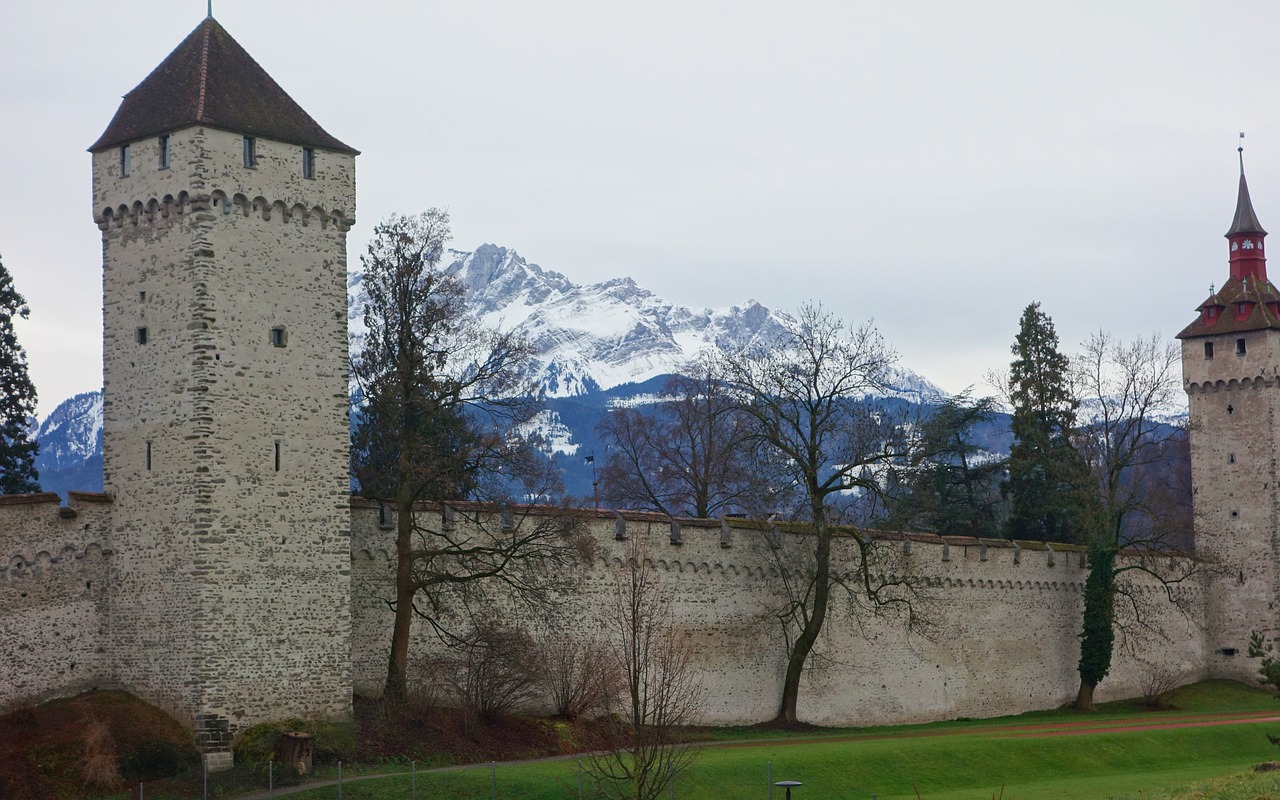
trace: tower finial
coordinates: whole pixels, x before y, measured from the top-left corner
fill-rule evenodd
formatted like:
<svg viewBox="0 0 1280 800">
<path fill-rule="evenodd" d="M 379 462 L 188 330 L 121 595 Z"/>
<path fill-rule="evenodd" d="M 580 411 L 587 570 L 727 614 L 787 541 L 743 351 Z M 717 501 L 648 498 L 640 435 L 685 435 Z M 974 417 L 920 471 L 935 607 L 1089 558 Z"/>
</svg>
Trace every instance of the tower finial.
<svg viewBox="0 0 1280 800">
<path fill-rule="evenodd" d="M 1239 137 L 1240 143 L 1238 147 L 1238 152 L 1241 176 L 1243 177 L 1244 173 L 1243 162 L 1243 140 L 1245 136 L 1245 132 L 1240 132 Z M 210 0 L 211 4 L 212 0 Z"/>
<path fill-rule="evenodd" d="M 208 0 L 207 5 L 207 17 L 212 19 L 212 0 Z"/>
</svg>

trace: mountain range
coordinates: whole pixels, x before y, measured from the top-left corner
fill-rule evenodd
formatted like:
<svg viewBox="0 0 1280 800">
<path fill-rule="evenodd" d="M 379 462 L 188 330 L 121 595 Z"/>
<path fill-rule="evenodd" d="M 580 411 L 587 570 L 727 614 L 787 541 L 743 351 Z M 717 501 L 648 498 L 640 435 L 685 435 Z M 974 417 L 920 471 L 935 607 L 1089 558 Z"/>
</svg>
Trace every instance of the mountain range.
<svg viewBox="0 0 1280 800">
<path fill-rule="evenodd" d="M 451 250 L 445 271 L 465 285 L 472 312 L 486 325 L 523 334 L 534 346 L 533 375 L 546 393 L 547 407 L 526 429 L 549 456 L 563 462 L 567 492 L 587 495 L 592 477 L 583 457 L 604 452 L 594 428 L 612 404 L 643 402 L 658 392 L 669 375 L 677 374 L 704 348 L 734 350 L 775 337 L 795 324 L 794 318 L 752 300 L 722 308 L 699 308 L 672 304 L 627 277 L 586 285 L 577 284 L 564 275 L 529 262 L 512 249 L 486 243 L 472 251 Z M 43 489 L 65 494 L 66 490 L 100 491 L 102 487 L 102 400 L 100 391 L 76 395 L 61 404 L 37 426 L 40 454 L 37 463 Z M 892 394 L 914 402 L 928 402 L 943 395 L 940 389 L 909 369 L 898 368 L 892 376 Z M 353 347 L 358 347 L 363 332 L 362 273 L 348 275 L 348 318 Z"/>
</svg>

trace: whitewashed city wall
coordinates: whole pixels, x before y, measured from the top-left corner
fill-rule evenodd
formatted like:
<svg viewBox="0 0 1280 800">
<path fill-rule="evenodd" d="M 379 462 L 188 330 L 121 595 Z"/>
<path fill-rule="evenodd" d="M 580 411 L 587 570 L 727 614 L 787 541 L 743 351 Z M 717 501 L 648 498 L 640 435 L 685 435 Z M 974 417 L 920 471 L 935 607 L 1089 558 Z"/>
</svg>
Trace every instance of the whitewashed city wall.
<svg viewBox="0 0 1280 800">
<path fill-rule="evenodd" d="M 1077 667 L 1085 570 L 1082 551 L 1039 544 L 925 535 L 879 542 L 901 573 L 925 578 L 921 609 L 934 623 L 930 636 L 907 635 L 900 618 L 852 614 L 848 604 L 836 602 L 801 694 L 799 712 L 804 721 L 827 725 L 868 725 L 1003 715 L 1059 706 L 1074 699 L 1078 684 Z M 626 541 L 619 541 L 614 513 L 582 512 L 582 521 L 594 541 L 596 556 L 570 575 L 575 591 L 564 597 L 552 627 L 588 638 L 603 638 L 616 575 L 634 542 L 640 542 L 673 596 L 676 625 L 691 642 L 708 697 L 704 721 L 716 724 L 760 722 L 775 717 L 780 699 L 785 650 L 780 625 L 769 616 L 779 600 L 774 557 L 765 531 L 740 526 L 724 532 L 716 521 L 681 520 L 680 544 L 672 544 L 670 521 L 656 515 L 626 513 Z M 1136 628 L 1141 642 L 1118 636 L 1113 671 L 1099 687 L 1098 700 L 1140 695 L 1153 675 L 1166 674 L 1180 683 L 1206 678 L 1205 635 L 1196 621 L 1204 617 L 1201 582 L 1178 587 L 1185 613 L 1170 603 L 1153 581 L 1133 586 L 1146 611 L 1147 629 Z M 390 596 L 394 531 L 378 522 L 377 506 L 357 503 L 353 510 L 353 664 L 356 692 L 377 695 L 385 678 L 392 618 L 384 599 Z M 504 611 L 536 634 L 546 631 L 519 609 L 510 606 Z M 417 629 L 413 645 L 421 651 L 439 647 L 429 630 Z M 835 540 L 834 564 L 849 563 L 849 540 Z M 782 548 L 806 547 L 804 534 L 781 533 Z"/>
<path fill-rule="evenodd" d="M 31 703 L 53 696 L 110 682 L 112 674 L 107 637 L 104 632 L 111 553 L 105 542 L 109 526 L 111 506 L 104 495 L 71 493 L 67 507 L 61 507 L 56 493 L 0 497 L 0 709 Z"/>
<path fill-rule="evenodd" d="M 808 722 L 830 725 L 865 725 L 1000 715 L 1059 706 L 1075 697 L 1084 569 L 1080 551 L 1037 544 L 922 535 L 879 542 L 900 572 L 926 579 L 921 609 L 934 622 L 931 636 L 907 635 L 899 619 L 850 615 L 847 605 L 836 603 L 801 694 L 800 715 Z M 670 521 L 655 514 L 625 513 L 625 540 L 619 540 L 613 512 L 574 511 L 594 546 L 594 558 L 569 569 L 571 589 L 553 615 L 552 628 L 587 639 L 604 640 L 615 577 L 633 545 L 641 544 L 672 596 L 677 627 L 692 645 L 707 694 L 706 723 L 753 723 L 773 718 L 779 703 L 784 652 L 781 630 L 769 613 L 779 602 L 775 555 L 766 531 L 741 524 L 726 531 L 715 521 L 681 520 L 680 544 L 672 544 Z M 105 496 L 71 493 L 69 507 L 58 507 L 56 495 L 0 498 L 0 640 L 0 710 L 89 687 L 122 685 L 119 663 L 134 658 L 108 622 L 124 599 L 108 590 L 117 569 L 109 541 L 113 507 Z M 1141 642 L 1119 637 L 1112 672 L 1098 689 L 1099 700 L 1140 695 L 1152 677 L 1161 673 L 1181 683 L 1208 677 L 1204 594 L 1199 580 L 1177 588 L 1186 614 L 1167 601 L 1154 581 L 1136 586 L 1150 628 L 1136 628 Z M 343 639 L 341 621 L 327 647 L 335 661 L 350 655 L 355 692 L 377 696 L 385 679 L 391 624 L 389 607 L 394 530 L 380 522 L 377 504 L 355 499 L 351 508 L 351 640 Z M 250 676 L 241 688 L 246 713 L 265 718 L 274 707 Z M 525 612 L 509 605 L 504 612 L 537 635 L 548 631 Z M 781 532 L 777 537 L 784 551 L 809 544 L 804 534 Z M 429 630 L 415 630 L 415 647 L 420 655 L 437 648 Z M 836 539 L 836 564 L 847 563 L 849 541 Z M 307 680 L 308 668 L 299 662 L 299 680 Z M 255 656 L 247 651 L 238 656 L 248 665 Z"/>
</svg>

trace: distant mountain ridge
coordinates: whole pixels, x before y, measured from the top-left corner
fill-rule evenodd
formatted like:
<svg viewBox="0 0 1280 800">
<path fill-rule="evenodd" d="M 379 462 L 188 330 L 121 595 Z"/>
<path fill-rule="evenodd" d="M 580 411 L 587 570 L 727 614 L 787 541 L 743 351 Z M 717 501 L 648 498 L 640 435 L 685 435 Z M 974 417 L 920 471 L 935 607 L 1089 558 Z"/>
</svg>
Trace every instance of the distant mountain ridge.
<svg viewBox="0 0 1280 800">
<path fill-rule="evenodd" d="M 514 250 L 487 243 L 472 251 L 450 250 L 446 273 L 456 277 L 466 288 L 473 312 L 488 326 L 521 333 L 530 340 L 536 353 L 533 375 L 551 397 L 575 396 L 681 372 L 702 350 L 710 348 L 731 351 L 775 339 L 796 325 L 794 318 L 752 300 L 722 308 L 698 308 L 670 303 L 627 277 L 586 285 L 576 284 L 564 275 L 528 262 Z M 895 391 L 934 398 L 943 396 L 939 388 L 912 371 L 901 368 L 893 373 Z M 349 282 L 349 322 L 357 340 L 363 325 L 359 294 L 360 274 L 353 274 Z"/>
<path fill-rule="evenodd" d="M 570 454 L 592 452 L 598 444 L 593 427 L 611 403 L 626 402 L 634 395 L 651 394 L 661 387 L 664 376 L 680 373 L 704 348 L 733 350 L 777 338 L 796 323 L 793 318 L 753 300 L 721 308 L 697 308 L 670 303 L 627 277 L 586 285 L 577 284 L 564 275 L 529 262 L 512 249 L 486 243 L 472 251 L 450 250 L 445 271 L 465 285 L 473 312 L 486 324 L 526 335 L 536 351 L 532 372 L 549 397 L 548 409 L 535 423 L 547 451 L 572 461 Z M 100 491 L 102 487 L 102 393 L 92 391 L 65 400 L 39 426 L 40 455 L 37 464 L 44 489 L 65 494 L 66 490 Z M 907 368 L 896 369 L 889 394 L 918 402 L 930 402 L 944 395 L 938 387 Z M 348 321 L 353 351 L 364 334 L 360 272 L 348 274 Z"/>
</svg>

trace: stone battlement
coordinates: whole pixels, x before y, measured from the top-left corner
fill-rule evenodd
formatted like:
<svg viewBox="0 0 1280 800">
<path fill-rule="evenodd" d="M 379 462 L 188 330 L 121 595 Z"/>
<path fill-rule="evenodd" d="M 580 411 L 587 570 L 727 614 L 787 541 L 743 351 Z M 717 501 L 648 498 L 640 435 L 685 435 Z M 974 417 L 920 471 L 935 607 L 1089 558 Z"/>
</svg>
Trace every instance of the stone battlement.
<svg viewBox="0 0 1280 800">
<path fill-rule="evenodd" d="M 333 225 L 345 231 L 355 222 L 340 209 L 325 209 L 319 206 L 307 206 L 299 202 L 289 203 L 282 199 L 270 200 L 260 194 L 251 198 L 240 192 L 228 193 L 219 189 L 207 194 L 197 194 L 185 190 L 172 194 L 105 207 L 95 213 L 94 220 L 102 231 L 127 225 L 133 226 L 148 225 L 153 227 L 177 223 L 191 212 L 212 210 L 222 213 L 237 213 L 246 218 L 252 215 L 269 222 L 273 217 L 282 222 L 296 221 L 303 225 L 319 224 L 323 229 Z"/>
</svg>

